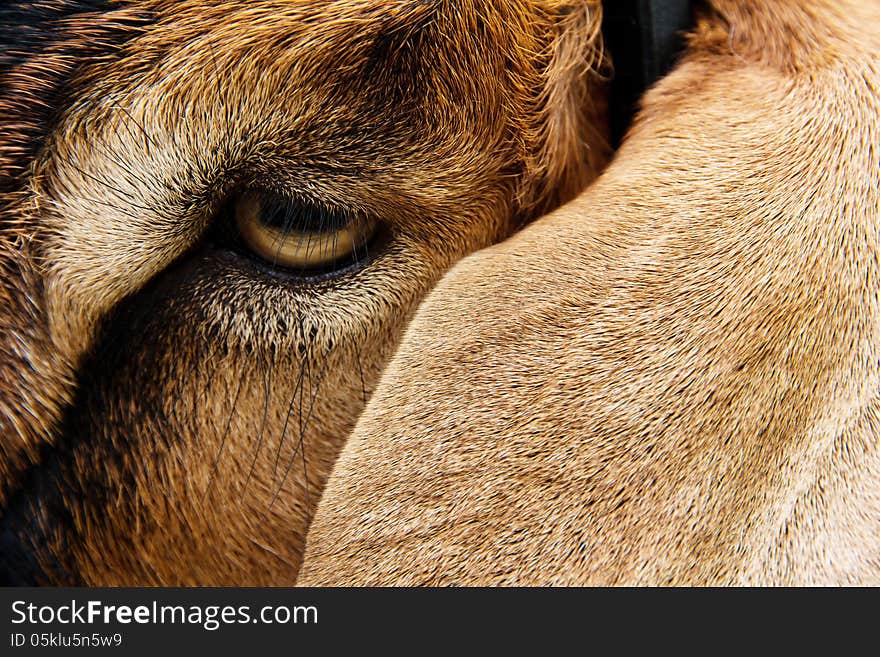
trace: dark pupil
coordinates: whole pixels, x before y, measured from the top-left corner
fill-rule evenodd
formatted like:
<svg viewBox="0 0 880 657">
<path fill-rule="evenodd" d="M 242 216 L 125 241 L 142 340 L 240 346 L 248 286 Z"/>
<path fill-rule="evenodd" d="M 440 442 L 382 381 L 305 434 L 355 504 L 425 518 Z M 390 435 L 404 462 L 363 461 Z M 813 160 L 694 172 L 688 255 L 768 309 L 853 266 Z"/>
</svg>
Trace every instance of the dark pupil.
<svg viewBox="0 0 880 657">
<path fill-rule="evenodd" d="M 294 232 L 325 233 L 335 232 L 349 224 L 351 219 L 343 213 L 335 210 L 304 201 L 288 199 L 280 196 L 267 196 L 262 197 L 261 203 L 260 222 L 265 226 L 286 233 Z"/>
</svg>

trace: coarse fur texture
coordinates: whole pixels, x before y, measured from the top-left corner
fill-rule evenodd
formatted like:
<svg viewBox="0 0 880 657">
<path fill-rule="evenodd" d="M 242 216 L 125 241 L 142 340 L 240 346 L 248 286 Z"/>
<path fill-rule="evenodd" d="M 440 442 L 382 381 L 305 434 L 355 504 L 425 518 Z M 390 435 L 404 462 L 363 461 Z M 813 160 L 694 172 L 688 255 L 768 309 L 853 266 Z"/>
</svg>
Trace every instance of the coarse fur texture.
<svg viewBox="0 0 880 657">
<path fill-rule="evenodd" d="M 0 10 L 0 579 L 7 583 L 163 585 L 291 584 L 297 575 L 306 527 L 337 455 L 416 305 L 453 263 L 578 194 L 607 161 L 599 3 L 564 0 L 447 1 L 381 0 L 117 0 L 13 0 Z M 249 190 L 291 196 L 376 217 L 384 224 L 382 238 L 362 266 L 335 278 L 305 280 L 229 248 L 222 230 L 235 196 Z"/>
<path fill-rule="evenodd" d="M 712 0 L 700 16 L 680 65 L 645 96 L 636 124 L 606 171 L 577 199 L 502 243 L 460 261 L 420 306 L 333 471 L 308 537 L 300 584 L 880 584 L 880 54 L 880 5 L 875 1 Z"/>
</svg>

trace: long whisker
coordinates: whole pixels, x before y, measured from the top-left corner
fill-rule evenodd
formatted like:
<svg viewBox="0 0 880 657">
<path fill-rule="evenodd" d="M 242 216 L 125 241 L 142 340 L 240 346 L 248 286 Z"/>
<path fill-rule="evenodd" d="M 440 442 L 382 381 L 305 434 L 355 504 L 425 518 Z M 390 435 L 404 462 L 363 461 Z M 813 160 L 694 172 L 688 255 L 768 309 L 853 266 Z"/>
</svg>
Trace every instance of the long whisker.
<svg viewBox="0 0 880 657">
<path fill-rule="evenodd" d="M 117 108 L 137 126 L 145 138 L 145 146 L 148 155 L 151 155 L 149 148 L 152 145 L 158 148 L 150 135 L 142 124 L 136 120 L 126 108 L 114 101 L 112 102 L 113 106 Z"/>
<path fill-rule="evenodd" d="M 291 471 L 292 467 L 296 460 L 297 452 L 302 448 L 305 434 L 305 430 L 310 420 L 320 388 L 323 377 L 326 371 L 328 362 L 327 356 L 331 350 L 328 347 L 323 357 L 323 362 L 310 402 L 307 414 L 305 419 L 305 423 L 300 425 L 300 436 L 294 452 L 285 470 L 278 488 L 271 501 L 267 509 L 266 514 L 273 507 L 284 486 Z M 307 501 L 308 504 L 308 482 L 305 480 L 304 485 L 306 489 Z"/>
<path fill-rule="evenodd" d="M 235 395 L 233 399 L 230 411 L 221 440 L 219 448 L 210 473 L 209 480 L 203 495 L 203 503 L 210 489 L 216 474 L 221 456 L 224 449 L 231 425 L 234 414 L 237 407 L 239 397 L 244 386 L 244 374 L 239 379 L 239 381 Z"/>
<path fill-rule="evenodd" d="M 290 399 L 280 437 L 273 468 L 273 482 L 276 474 L 281 452 L 286 435 L 288 426 L 297 398 L 302 396 L 302 388 L 306 369 L 304 364 L 301 364 L 299 374 Z"/>
<path fill-rule="evenodd" d="M 362 363 L 360 342 L 356 339 L 352 340 L 354 344 L 356 360 L 360 379 L 363 405 L 366 406 L 367 402 L 367 395 L 365 379 Z"/>
<path fill-rule="evenodd" d="M 127 199 L 129 204 L 134 207 L 147 212 L 151 211 L 151 208 L 134 202 L 130 197 L 130 195 L 114 185 L 85 171 L 71 162 L 69 165 L 82 175 L 99 184 L 115 192 L 121 196 Z"/>
<path fill-rule="evenodd" d="M 254 471 L 263 440 L 268 417 L 268 413 L 270 397 L 270 393 L 272 370 L 272 364 L 270 363 L 266 373 L 265 384 L 265 396 L 262 420 L 253 460 L 251 465 L 242 490 L 242 502 Z"/>
</svg>

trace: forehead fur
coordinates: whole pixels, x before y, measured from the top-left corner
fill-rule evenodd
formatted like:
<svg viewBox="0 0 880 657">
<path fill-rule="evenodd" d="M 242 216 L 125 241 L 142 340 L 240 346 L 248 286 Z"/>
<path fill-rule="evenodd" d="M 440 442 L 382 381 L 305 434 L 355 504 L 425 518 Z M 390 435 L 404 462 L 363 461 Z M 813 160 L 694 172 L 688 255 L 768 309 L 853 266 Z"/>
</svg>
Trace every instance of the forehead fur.
<svg viewBox="0 0 880 657">
<path fill-rule="evenodd" d="M 158 83 L 182 96 L 217 83 L 235 69 L 259 80 L 276 75 L 282 80 L 325 79 L 332 70 L 337 93 L 355 89 L 372 102 L 385 101 L 380 115 L 419 114 L 427 119 L 448 117 L 449 109 L 477 105 L 501 91 L 502 109 L 497 119 L 517 148 L 516 157 L 529 182 L 520 190 L 524 206 L 556 202 L 547 195 L 570 197 L 588 169 L 605 155 L 586 152 L 581 136 L 601 114 L 584 110 L 588 103 L 583 76 L 599 65 L 599 2 L 493 2 L 335 1 L 201 3 L 192 1 L 78 2 L 60 0 L 53 3 L 17 3 L 2 11 L 8 32 L 23 29 L 28 35 L 7 41 L 14 45 L 0 56 L 0 76 L 10 93 L 0 96 L 0 105 L 8 119 L 0 143 L 7 191 L 52 124 L 57 124 L 61 95 L 81 104 L 139 86 L 141 93 Z"/>
</svg>

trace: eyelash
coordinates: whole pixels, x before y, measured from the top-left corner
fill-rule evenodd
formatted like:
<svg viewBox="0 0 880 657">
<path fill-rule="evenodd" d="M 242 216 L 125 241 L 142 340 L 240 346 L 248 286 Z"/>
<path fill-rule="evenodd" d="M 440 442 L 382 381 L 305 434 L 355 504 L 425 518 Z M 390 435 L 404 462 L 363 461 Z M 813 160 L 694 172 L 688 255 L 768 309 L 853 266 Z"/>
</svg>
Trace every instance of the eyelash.
<svg viewBox="0 0 880 657">
<path fill-rule="evenodd" d="M 212 229 L 213 241 L 248 259 L 262 272 L 294 282 L 310 284 L 339 278 L 365 268 L 375 257 L 391 235 L 386 225 L 375 218 L 302 199 L 258 189 L 245 189 L 232 194 L 224 204 Z M 311 244 L 316 239 L 317 248 Z"/>
</svg>

